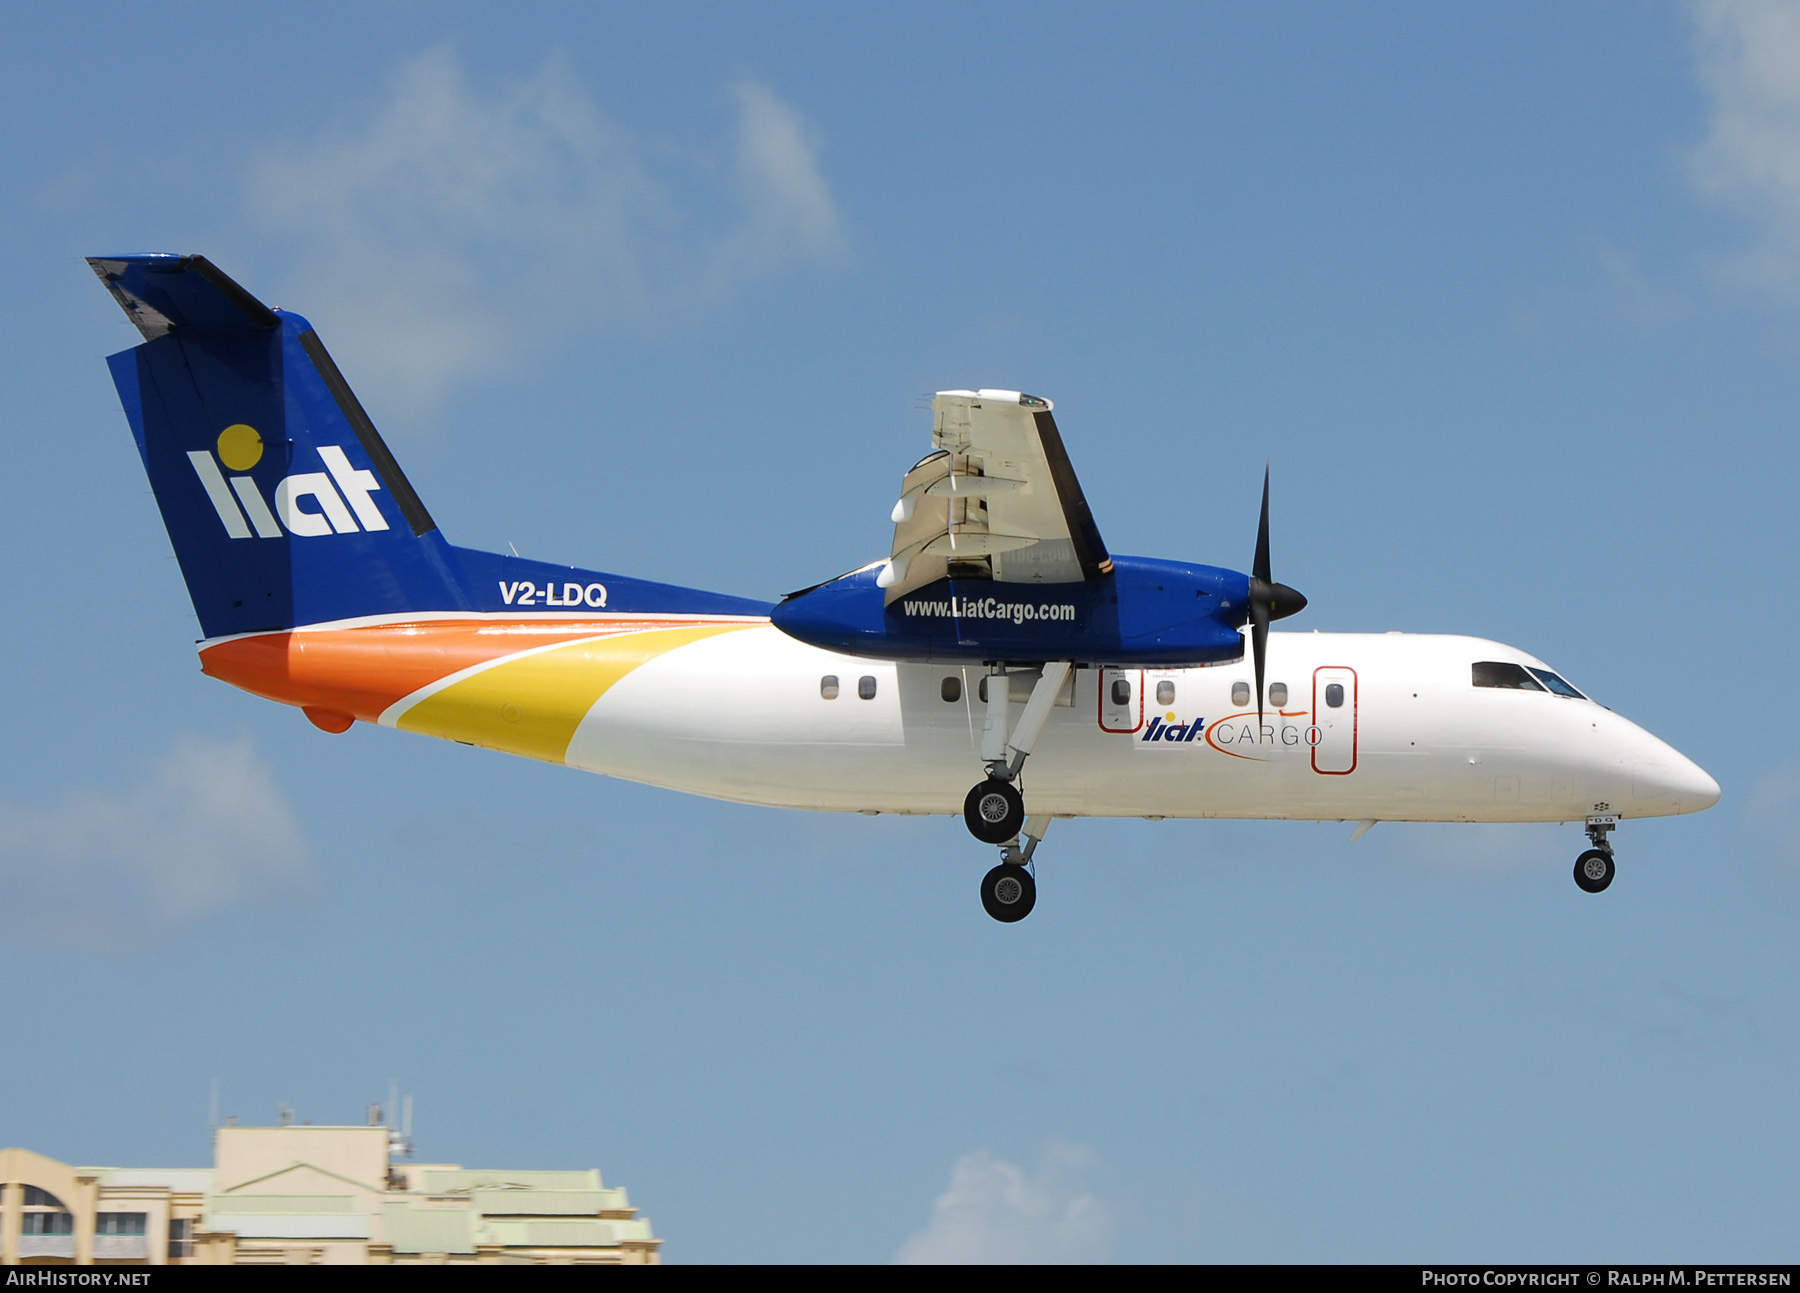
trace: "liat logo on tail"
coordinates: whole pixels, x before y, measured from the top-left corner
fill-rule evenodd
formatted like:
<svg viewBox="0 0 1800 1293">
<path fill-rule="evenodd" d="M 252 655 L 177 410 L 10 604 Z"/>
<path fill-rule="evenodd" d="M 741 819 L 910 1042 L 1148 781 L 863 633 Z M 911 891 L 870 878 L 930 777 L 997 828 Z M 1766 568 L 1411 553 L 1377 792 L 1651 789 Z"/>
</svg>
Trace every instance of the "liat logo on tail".
<svg viewBox="0 0 1800 1293">
<path fill-rule="evenodd" d="M 389 527 L 370 495 L 382 488 L 374 472 L 353 468 L 340 445 L 320 445 L 317 453 L 328 471 L 290 474 L 275 485 L 272 511 L 249 472 L 262 458 L 265 444 L 257 429 L 242 423 L 227 427 L 218 437 L 215 452 L 190 450 L 187 455 L 221 522 L 232 539 L 265 538 L 281 538 L 284 530 L 296 536 L 319 536 L 360 532 L 389 530 Z M 310 509 L 300 506 L 303 499 L 312 500 Z M 234 473 L 227 478 L 220 465 Z"/>
</svg>

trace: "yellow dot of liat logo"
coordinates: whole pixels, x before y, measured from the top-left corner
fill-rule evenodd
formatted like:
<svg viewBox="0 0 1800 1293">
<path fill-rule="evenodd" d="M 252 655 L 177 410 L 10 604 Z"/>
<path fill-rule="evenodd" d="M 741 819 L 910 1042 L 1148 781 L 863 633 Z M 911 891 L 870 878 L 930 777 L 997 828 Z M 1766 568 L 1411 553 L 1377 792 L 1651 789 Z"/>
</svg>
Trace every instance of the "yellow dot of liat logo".
<svg viewBox="0 0 1800 1293">
<path fill-rule="evenodd" d="M 1166 716 L 1166 721 L 1173 724 L 1176 720 L 1176 714 L 1170 711 Z"/>
<path fill-rule="evenodd" d="M 259 432 L 248 424 L 234 424 L 221 431 L 217 441 L 217 448 L 220 459 L 231 470 L 241 472 L 250 470 L 259 462 L 263 452 L 263 442 Z"/>
</svg>

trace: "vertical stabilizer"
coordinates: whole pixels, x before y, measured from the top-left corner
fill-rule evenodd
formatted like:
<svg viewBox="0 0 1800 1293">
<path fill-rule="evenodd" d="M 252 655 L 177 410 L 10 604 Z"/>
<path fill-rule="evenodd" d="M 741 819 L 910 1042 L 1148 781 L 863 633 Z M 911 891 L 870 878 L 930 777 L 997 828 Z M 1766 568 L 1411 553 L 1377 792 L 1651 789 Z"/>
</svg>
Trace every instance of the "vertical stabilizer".
<svg viewBox="0 0 1800 1293">
<path fill-rule="evenodd" d="M 89 262 L 147 340 L 108 361 L 206 637 L 421 609 L 456 610 L 472 605 L 438 529 L 309 323 L 299 315 L 269 309 L 200 256 L 153 255 L 94 259 Z"/>
</svg>

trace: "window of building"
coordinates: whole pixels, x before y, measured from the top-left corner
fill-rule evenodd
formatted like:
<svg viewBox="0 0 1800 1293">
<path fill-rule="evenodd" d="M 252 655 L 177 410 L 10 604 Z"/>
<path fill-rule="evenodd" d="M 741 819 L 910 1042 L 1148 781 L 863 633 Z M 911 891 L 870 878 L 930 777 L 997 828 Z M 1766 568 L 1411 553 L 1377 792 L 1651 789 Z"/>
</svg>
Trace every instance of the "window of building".
<svg viewBox="0 0 1800 1293">
<path fill-rule="evenodd" d="M 1531 691 L 1543 691 L 1547 689 L 1521 665 L 1508 662 L 1477 662 L 1472 665 L 1472 683 L 1477 688 L 1513 689 Z"/>
<path fill-rule="evenodd" d="M 1287 706 L 1289 699 L 1289 690 L 1287 684 L 1280 682 L 1270 683 L 1268 690 L 1268 699 L 1270 704 L 1277 708 Z"/>
<path fill-rule="evenodd" d="M 858 695 L 863 700 L 871 700 L 875 698 L 877 691 L 877 681 L 874 676 L 864 675 L 858 681 Z"/>
<path fill-rule="evenodd" d="M 146 1232 L 147 1214 L 140 1212 L 101 1212 L 96 1215 L 96 1223 L 95 1234 L 102 1235 L 143 1236 Z"/>
<path fill-rule="evenodd" d="M 179 1218 L 170 1220 L 169 1226 L 168 1257 L 173 1258 L 186 1258 L 193 1256 L 193 1245 L 192 1238 L 194 1223 L 193 1219 Z"/>
<path fill-rule="evenodd" d="M 1158 705 L 1167 707 L 1175 703 L 1175 683 L 1170 680 L 1162 680 L 1157 683 L 1156 692 L 1156 701 Z"/>
<path fill-rule="evenodd" d="M 1130 704 L 1132 697 L 1132 686 L 1130 681 L 1124 678 L 1115 678 L 1111 683 L 1110 691 L 1112 704 L 1116 706 L 1125 706 Z"/>
<path fill-rule="evenodd" d="M 25 1213 L 22 1218 L 23 1224 L 22 1233 L 26 1235 L 52 1235 L 59 1236 L 73 1234 L 73 1215 L 66 1211 L 39 1211 Z"/>
<path fill-rule="evenodd" d="M 940 689 L 940 694 L 945 703 L 954 703 L 960 701 L 962 696 L 962 682 L 960 677 L 952 675 L 943 678 Z"/>
<path fill-rule="evenodd" d="M 48 1207 L 67 1210 L 61 1200 L 49 1192 L 34 1186 L 26 1185 L 24 1207 Z"/>
<path fill-rule="evenodd" d="M 1325 688 L 1325 698 L 1327 706 L 1333 708 L 1342 707 L 1345 697 L 1343 684 L 1331 683 Z"/>
<path fill-rule="evenodd" d="M 835 675 L 826 675 L 821 678 L 820 691 L 821 697 L 826 700 L 835 700 L 839 693 L 839 678 Z"/>
<path fill-rule="evenodd" d="M 1251 688 L 1248 682 L 1241 681 L 1233 683 L 1231 691 L 1231 703 L 1236 706 L 1247 706 L 1251 699 Z"/>
</svg>

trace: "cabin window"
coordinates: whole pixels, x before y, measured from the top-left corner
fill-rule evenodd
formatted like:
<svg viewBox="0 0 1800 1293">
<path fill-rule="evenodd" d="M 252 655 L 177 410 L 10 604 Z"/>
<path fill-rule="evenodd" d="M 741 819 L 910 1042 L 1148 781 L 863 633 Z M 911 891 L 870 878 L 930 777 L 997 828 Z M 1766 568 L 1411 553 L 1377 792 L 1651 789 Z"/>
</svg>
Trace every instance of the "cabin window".
<svg viewBox="0 0 1800 1293">
<path fill-rule="evenodd" d="M 1474 686 L 1479 688 L 1512 689 L 1530 691 L 1543 691 L 1547 689 L 1521 665 L 1508 662 L 1477 662 L 1472 665 L 1472 681 Z"/>
<path fill-rule="evenodd" d="M 962 694 L 962 680 L 956 676 L 946 676 L 941 682 L 940 693 L 943 701 L 947 703 L 955 703 L 961 700 Z"/>
<path fill-rule="evenodd" d="M 1167 707 L 1175 703 L 1175 683 L 1170 680 L 1162 680 L 1157 683 L 1156 692 L 1156 701 L 1158 705 Z"/>
<path fill-rule="evenodd" d="M 1126 706 L 1131 703 L 1132 695 L 1132 687 L 1129 680 L 1122 678 L 1116 678 L 1111 683 L 1110 691 L 1112 704 L 1116 706 Z"/>
<path fill-rule="evenodd" d="M 835 700 L 839 693 L 839 678 L 835 675 L 826 675 L 821 678 L 820 691 L 821 697 L 826 700 Z"/>
<path fill-rule="evenodd" d="M 1270 683 L 1268 690 L 1268 699 L 1270 704 L 1277 708 L 1287 706 L 1289 699 L 1289 690 L 1287 684 L 1280 682 Z"/>
<path fill-rule="evenodd" d="M 1325 698 L 1327 706 L 1333 708 L 1342 707 L 1345 697 L 1343 684 L 1331 683 L 1325 688 Z"/>
<path fill-rule="evenodd" d="M 1251 695 L 1251 688 L 1248 682 L 1239 681 L 1234 683 L 1231 690 L 1231 703 L 1236 706 L 1246 706 L 1250 703 Z"/>
<path fill-rule="evenodd" d="M 863 700 L 871 700 L 875 698 L 877 690 L 877 681 L 874 676 L 866 675 L 860 678 L 858 684 L 858 695 Z"/>
<path fill-rule="evenodd" d="M 1557 695 L 1572 698 L 1587 699 L 1584 695 L 1558 675 L 1550 671 L 1532 667 L 1529 671 L 1553 693 Z"/>
</svg>

